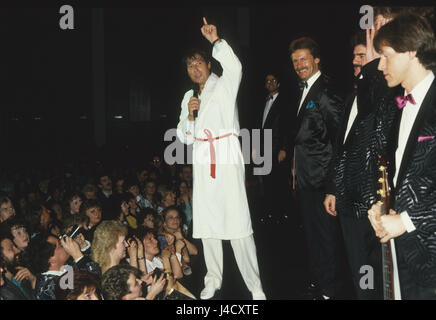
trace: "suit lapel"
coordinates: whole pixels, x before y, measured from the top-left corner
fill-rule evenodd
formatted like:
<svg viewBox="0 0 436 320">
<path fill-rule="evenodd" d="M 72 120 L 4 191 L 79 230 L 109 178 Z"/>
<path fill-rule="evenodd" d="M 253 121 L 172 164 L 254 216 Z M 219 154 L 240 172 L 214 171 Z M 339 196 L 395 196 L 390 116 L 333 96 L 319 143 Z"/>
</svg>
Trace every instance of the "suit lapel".
<svg viewBox="0 0 436 320">
<path fill-rule="evenodd" d="M 415 150 L 420 131 L 423 127 L 425 122 L 430 116 L 433 111 L 434 105 L 434 95 L 436 88 L 436 80 L 434 80 L 428 91 L 423 101 L 408 138 L 406 146 L 400 166 L 396 187 L 400 186 L 404 178 L 405 173 L 407 168 L 409 167 L 412 156 Z M 399 127 L 397 130 L 397 136 L 395 142 L 397 145 L 398 141 L 398 135 Z"/>
<path fill-rule="evenodd" d="M 351 111 L 353 104 L 355 96 L 356 98 L 356 94 L 357 93 L 353 92 L 354 93 L 349 95 L 347 100 L 345 103 L 345 110 L 343 120 L 341 123 L 341 127 L 339 132 L 338 133 L 338 144 L 339 146 L 347 144 L 349 140 L 348 135 L 347 138 L 344 143 L 344 139 L 348 124 Z M 359 115 L 357 115 L 357 116 L 353 123 L 352 128 L 350 128 L 350 132 L 351 132 L 356 123 L 358 119 L 357 119 Z"/>
<path fill-rule="evenodd" d="M 275 114 L 277 109 L 276 107 L 278 104 L 280 97 L 280 92 L 279 94 L 276 98 L 272 104 L 270 109 L 265 120 L 264 126 L 262 127 L 266 128 L 269 122 L 271 118 L 272 119 L 274 114 Z"/>
<path fill-rule="evenodd" d="M 299 130 L 302 122 L 302 120 L 306 111 L 306 106 L 309 101 L 313 100 L 316 95 L 321 89 L 321 87 L 323 83 L 323 75 L 321 74 L 318 79 L 314 82 L 304 100 L 299 111 L 296 122 L 297 134 Z M 298 111 L 298 106 L 300 105 L 297 105 L 297 113 Z M 299 102 L 302 101 L 300 97 Z"/>
<path fill-rule="evenodd" d="M 396 150 L 398 146 L 399 131 L 402 115 L 402 110 L 399 110 L 396 115 L 393 121 L 392 126 L 389 133 L 388 140 L 390 142 L 387 146 L 387 154 L 385 155 L 389 164 L 388 169 L 388 173 L 389 185 L 394 186 L 393 179 L 395 175 L 396 169 Z"/>
</svg>

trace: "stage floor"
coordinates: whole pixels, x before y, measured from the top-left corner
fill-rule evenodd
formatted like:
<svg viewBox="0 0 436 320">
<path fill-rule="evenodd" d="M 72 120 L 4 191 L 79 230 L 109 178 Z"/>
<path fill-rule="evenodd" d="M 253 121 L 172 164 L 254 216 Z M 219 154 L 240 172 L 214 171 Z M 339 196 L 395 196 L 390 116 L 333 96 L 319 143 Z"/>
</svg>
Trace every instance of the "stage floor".
<svg viewBox="0 0 436 320">
<path fill-rule="evenodd" d="M 286 222 L 264 224 L 259 222 L 261 203 L 255 201 L 260 197 L 251 197 L 250 203 L 253 228 L 261 279 L 265 294 L 269 300 L 300 300 L 307 299 L 302 294 L 309 281 L 307 258 L 307 251 L 304 239 L 304 233 L 295 207 L 291 208 L 289 217 Z M 223 241 L 224 260 L 223 283 L 221 289 L 214 298 L 218 300 L 251 300 L 251 295 L 247 288 L 237 267 L 231 246 L 230 241 Z M 353 289 L 351 285 L 351 280 L 343 248 L 339 252 L 340 267 L 337 274 L 342 280 L 343 285 L 337 289 L 339 293 L 337 299 L 354 299 Z M 193 265 L 193 274 L 187 283 L 195 296 L 199 297 L 203 284 L 203 278 L 206 272 L 201 249 L 200 254 Z M 195 240 L 197 245 L 201 248 L 201 241 Z"/>
</svg>

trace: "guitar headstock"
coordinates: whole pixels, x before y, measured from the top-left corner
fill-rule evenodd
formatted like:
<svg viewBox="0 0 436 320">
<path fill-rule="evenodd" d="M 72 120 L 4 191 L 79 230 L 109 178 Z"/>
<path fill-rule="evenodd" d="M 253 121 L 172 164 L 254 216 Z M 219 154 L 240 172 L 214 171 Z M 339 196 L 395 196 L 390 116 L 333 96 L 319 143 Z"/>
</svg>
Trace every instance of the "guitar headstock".
<svg viewBox="0 0 436 320">
<path fill-rule="evenodd" d="M 382 214 L 387 214 L 390 206 L 390 198 L 388 178 L 387 167 L 388 169 L 388 162 L 382 156 L 378 156 L 378 169 L 379 173 L 378 184 L 378 188 L 377 192 L 379 200 L 378 202 L 381 206 Z"/>
</svg>

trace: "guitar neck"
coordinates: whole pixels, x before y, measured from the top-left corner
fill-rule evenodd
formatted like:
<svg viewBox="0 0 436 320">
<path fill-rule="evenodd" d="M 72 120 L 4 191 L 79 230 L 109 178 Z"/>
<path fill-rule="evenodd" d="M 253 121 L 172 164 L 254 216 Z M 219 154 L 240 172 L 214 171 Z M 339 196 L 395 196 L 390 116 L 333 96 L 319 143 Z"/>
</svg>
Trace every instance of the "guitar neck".
<svg viewBox="0 0 436 320">
<path fill-rule="evenodd" d="M 384 300 L 395 300 L 394 290 L 393 285 L 393 270 L 392 253 L 391 249 L 390 242 L 381 244 L 382 258 L 383 281 L 383 290 Z"/>
</svg>

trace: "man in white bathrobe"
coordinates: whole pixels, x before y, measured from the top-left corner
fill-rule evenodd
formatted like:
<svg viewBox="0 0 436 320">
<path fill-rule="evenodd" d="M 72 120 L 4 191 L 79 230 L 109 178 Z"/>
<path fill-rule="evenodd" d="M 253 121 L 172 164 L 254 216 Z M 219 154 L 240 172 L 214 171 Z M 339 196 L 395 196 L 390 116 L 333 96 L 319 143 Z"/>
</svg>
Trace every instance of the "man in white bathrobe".
<svg viewBox="0 0 436 320">
<path fill-rule="evenodd" d="M 245 187 L 245 176 L 244 162 L 238 137 L 239 133 L 239 124 L 236 103 L 237 94 L 242 74 L 241 63 L 225 40 L 218 38 L 216 26 L 207 24 L 206 18 L 203 18 L 204 25 L 201 29 L 202 34 L 213 46 L 212 56 L 222 65 L 223 73 L 221 77 L 211 72 L 211 63 L 204 53 L 192 51 L 185 60 L 189 77 L 198 88 L 198 99 L 194 95 L 194 90 L 186 91 L 181 106 L 181 112 L 177 129 L 179 139 L 186 144 L 194 144 L 193 149 L 193 237 L 202 239 L 207 272 L 205 279 L 205 286 L 200 295 L 200 299 L 210 299 L 221 288 L 223 269 L 223 257 L 222 240 L 230 240 L 239 269 L 247 286 L 255 300 L 266 299 L 261 283 L 251 222 Z M 194 110 L 197 110 L 198 117 L 194 118 Z"/>
</svg>

